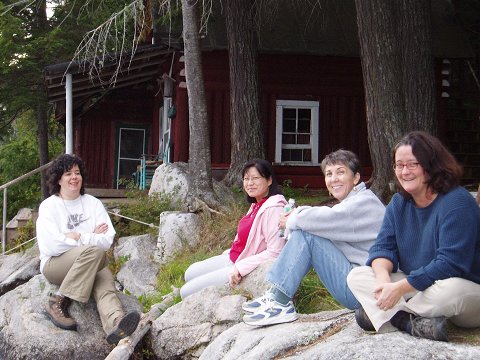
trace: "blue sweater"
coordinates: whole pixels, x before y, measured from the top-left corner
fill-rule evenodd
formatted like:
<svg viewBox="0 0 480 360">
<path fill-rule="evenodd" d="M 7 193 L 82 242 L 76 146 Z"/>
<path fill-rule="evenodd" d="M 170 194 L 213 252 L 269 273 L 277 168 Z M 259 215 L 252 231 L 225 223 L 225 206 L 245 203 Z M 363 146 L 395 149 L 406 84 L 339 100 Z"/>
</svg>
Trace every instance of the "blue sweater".
<svg viewBox="0 0 480 360">
<path fill-rule="evenodd" d="M 443 195 L 439 194 L 432 204 L 424 208 L 417 208 L 412 200 L 408 200 L 399 194 L 395 194 L 387 207 L 384 220 L 376 241 L 369 251 L 368 266 L 377 258 L 387 258 L 394 264 L 393 273 L 400 269 L 406 274 L 408 283 L 421 292 L 438 280 L 454 277 L 464 278 L 480 284 L 480 210 L 472 196 L 463 187 L 458 187 Z"/>
</svg>

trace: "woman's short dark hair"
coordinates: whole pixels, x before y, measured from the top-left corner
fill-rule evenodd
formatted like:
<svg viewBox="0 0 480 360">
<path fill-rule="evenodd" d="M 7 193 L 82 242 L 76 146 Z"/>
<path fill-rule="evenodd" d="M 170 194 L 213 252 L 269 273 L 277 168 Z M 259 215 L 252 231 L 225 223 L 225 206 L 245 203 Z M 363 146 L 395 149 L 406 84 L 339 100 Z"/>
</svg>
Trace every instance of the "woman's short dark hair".
<svg viewBox="0 0 480 360">
<path fill-rule="evenodd" d="M 357 173 L 361 174 L 362 170 L 359 159 L 357 155 L 351 151 L 342 149 L 339 149 L 325 156 L 320 165 L 323 173 L 325 176 L 325 170 L 328 165 L 344 164 L 352 171 L 354 175 Z"/>
<path fill-rule="evenodd" d="M 268 197 L 278 194 L 282 194 L 279 188 L 278 183 L 271 164 L 267 161 L 262 159 L 254 159 L 247 162 L 244 166 L 242 172 L 242 179 L 244 178 L 246 173 L 251 167 L 255 167 L 259 174 L 266 179 L 271 178 L 272 182 L 269 188 Z M 256 199 L 247 195 L 246 198 L 249 203 L 256 203 Z"/>
<path fill-rule="evenodd" d="M 54 160 L 52 164 L 49 168 L 48 175 L 49 175 L 47 183 L 51 194 L 60 194 L 60 188 L 59 181 L 64 173 L 72 169 L 73 165 L 77 165 L 80 171 L 82 178 L 82 185 L 80 190 L 80 194 L 83 195 L 85 194 L 85 189 L 84 185 L 86 181 L 87 174 L 85 165 L 82 159 L 75 155 L 67 154 L 63 154 Z"/>
<path fill-rule="evenodd" d="M 399 147 L 404 146 L 411 146 L 413 154 L 428 176 L 426 183 L 430 189 L 437 193 L 444 194 L 448 192 L 459 185 L 463 171 L 462 167 L 453 156 L 441 142 L 438 138 L 423 131 L 412 131 L 403 137 L 395 146 L 392 155 L 392 163 L 395 163 L 395 154 Z M 400 193 L 407 198 L 411 198 L 411 195 L 402 188 L 396 177 L 394 178 Z"/>
</svg>

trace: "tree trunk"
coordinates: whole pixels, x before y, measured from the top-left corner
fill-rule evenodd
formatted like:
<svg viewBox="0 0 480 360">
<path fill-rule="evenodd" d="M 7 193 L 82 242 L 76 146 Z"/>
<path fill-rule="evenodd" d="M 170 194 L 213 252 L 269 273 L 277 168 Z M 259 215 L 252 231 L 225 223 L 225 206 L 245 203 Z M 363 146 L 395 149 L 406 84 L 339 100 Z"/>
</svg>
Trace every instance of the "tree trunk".
<svg viewBox="0 0 480 360">
<path fill-rule="evenodd" d="M 37 132 L 39 151 L 40 166 L 49 163 L 48 134 L 48 117 L 46 101 L 43 96 L 39 96 L 36 110 L 37 124 Z M 46 170 L 41 172 L 41 185 L 42 199 L 49 197 L 49 192 L 47 182 Z M 43 93 L 38 95 L 44 95 Z"/>
<path fill-rule="evenodd" d="M 226 185 L 242 186 L 241 177 L 241 171 L 245 163 L 252 158 L 265 158 L 264 140 L 262 124 L 260 120 L 258 63 L 257 48 L 258 43 L 255 25 L 255 6 L 252 1 L 238 0 L 224 0 L 228 43 L 230 88 L 230 112 L 231 134 L 231 164 L 224 181 Z"/>
<path fill-rule="evenodd" d="M 37 90 L 37 104 L 36 108 L 37 130 L 39 153 L 40 166 L 49 163 L 48 135 L 48 118 L 47 99 L 44 87 L 40 85 Z M 48 26 L 46 8 L 46 0 L 42 0 L 36 8 L 37 14 L 37 29 L 40 34 L 48 31 Z M 49 192 L 47 182 L 46 170 L 41 172 L 41 184 L 42 200 L 49 196 Z"/>
<path fill-rule="evenodd" d="M 405 105 L 406 131 L 417 130 L 423 130 L 436 135 L 436 108 L 434 64 L 432 50 L 431 17 L 431 4 L 430 0 L 404 0 L 400 1 L 398 13 L 401 14 L 399 28 L 401 32 L 402 66 L 403 74 L 402 82 L 404 93 Z"/>
<path fill-rule="evenodd" d="M 368 136 L 370 150 L 374 170 L 372 174 L 372 190 L 383 200 L 387 202 L 390 196 L 389 183 L 393 178 L 390 152 L 402 135 L 411 130 L 422 130 L 433 132 L 435 101 L 433 70 L 433 60 L 431 56 L 431 35 L 429 15 L 430 7 L 428 0 L 355 0 L 359 35 L 366 104 Z"/>
<path fill-rule="evenodd" d="M 214 193 L 213 189 L 211 173 L 211 162 L 209 128 L 206 103 L 201 56 L 199 26 L 198 0 L 181 0 L 183 21 L 183 32 L 185 56 L 185 68 L 188 98 L 189 118 L 189 177 L 190 181 L 189 188 L 190 193 L 189 208 L 192 211 L 198 211 L 203 200 L 209 207 L 218 208 L 219 204 Z"/>
</svg>

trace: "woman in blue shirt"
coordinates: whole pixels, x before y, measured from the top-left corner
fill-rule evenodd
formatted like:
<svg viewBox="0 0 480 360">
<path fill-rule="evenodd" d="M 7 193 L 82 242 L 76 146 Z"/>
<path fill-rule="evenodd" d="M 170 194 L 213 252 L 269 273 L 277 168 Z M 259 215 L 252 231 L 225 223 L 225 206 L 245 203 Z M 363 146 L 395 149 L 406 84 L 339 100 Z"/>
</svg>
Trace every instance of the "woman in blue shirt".
<svg viewBox="0 0 480 360">
<path fill-rule="evenodd" d="M 396 328 L 418 337 L 448 342 L 446 318 L 459 327 L 480 327 L 480 213 L 478 205 L 468 191 L 458 185 L 463 169 L 438 139 L 424 132 L 414 131 L 403 137 L 394 149 L 393 164 L 399 193 L 395 194 L 387 207 L 385 217 L 376 241 L 370 250 L 366 266 L 353 269 L 347 279 L 349 287 L 362 306 L 355 312 L 357 323 L 365 330 L 388 331 Z"/>
</svg>

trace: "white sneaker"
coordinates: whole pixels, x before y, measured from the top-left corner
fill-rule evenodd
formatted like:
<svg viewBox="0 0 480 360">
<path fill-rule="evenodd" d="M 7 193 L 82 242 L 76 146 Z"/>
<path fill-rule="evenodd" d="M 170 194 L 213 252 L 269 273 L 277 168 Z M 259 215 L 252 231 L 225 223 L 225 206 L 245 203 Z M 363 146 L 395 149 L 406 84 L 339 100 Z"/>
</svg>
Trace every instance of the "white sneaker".
<svg viewBox="0 0 480 360">
<path fill-rule="evenodd" d="M 246 324 L 254 326 L 262 326 L 269 325 L 292 322 L 298 319 L 298 314 L 296 311 L 292 301 L 290 301 L 287 305 L 283 305 L 273 301 L 270 307 L 262 309 L 258 311 L 253 314 L 243 316 L 243 320 Z"/>
<path fill-rule="evenodd" d="M 273 295 L 269 290 L 265 294 L 260 297 L 257 298 L 250 301 L 245 302 L 242 304 L 242 308 L 245 312 L 250 313 L 255 313 L 258 311 L 271 306 L 272 302 L 274 302 Z"/>
</svg>

